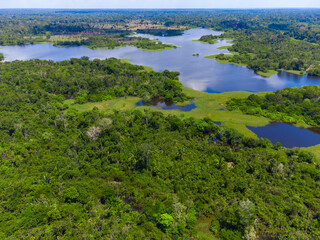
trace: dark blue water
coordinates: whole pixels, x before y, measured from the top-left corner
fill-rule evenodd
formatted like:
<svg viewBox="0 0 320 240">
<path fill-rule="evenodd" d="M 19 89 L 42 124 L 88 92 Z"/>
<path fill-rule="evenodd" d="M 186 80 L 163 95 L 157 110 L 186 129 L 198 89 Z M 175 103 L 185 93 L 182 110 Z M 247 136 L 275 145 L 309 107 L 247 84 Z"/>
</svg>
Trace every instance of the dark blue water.
<svg viewBox="0 0 320 240">
<path fill-rule="evenodd" d="M 175 103 L 170 102 L 160 101 L 156 99 L 150 102 L 145 102 L 142 100 L 137 103 L 136 106 L 148 106 L 160 108 L 166 110 L 178 110 L 184 112 L 188 112 L 198 107 L 193 103 L 183 106 L 176 105 Z"/>
<path fill-rule="evenodd" d="M 216 44 L 205 44 L 191 40 L 199 39 L 201 36 L 210 34 L 217 35 L 221 33 L 205 29 L 194 29 L 185 31 L 182 36 L 166 37 L 157 37 L 149 35 L 140 34 L 138 36 L 147 37 L 151 39 L 157 38 L 164 43 L 173 44 L 180 48 L 168 50 L 152 52 L 148 51 L 143 51 L 134 47 L 129 46 L 118 49 L 97 49 L 93 50 L 86 47 L 55 47 L 49 44 L 38 44 L 23 46 L 2 46 L 0 50 L 6 56 L 6 61 L 21 60 L 26 60 L 35 58 L 42 59 L 49 59 L 57 61 L 73 58 L 79 58 L 86 55 L 92 59 L 96 58 L 103 59 L 111 57 L 122 58 L 129 58 L 131 63 L 153 67 L 154 71 L 161 71 L 166 69 L 181 72 L 180 81 L 187 87 L 198 90 L 212 93 L 241 90 L 254 92 L 271 91 L 288 87 L 300 87 L 306 85 L 320 85 L 320 79 L 311 78 L 306 76 L 300 76 L 282 72 L 271 77 L 267 78 L 258 75 L 245 67 L 219 63 L 212 59 L 203 58 L 204 56 L 221 53 L 226 53 L 229 51 L 225 49 L 220 50 L 216 48 L 225 45 L 230 45 L 224 40 Z M 194 57 L 193 53 L 199 53 L 200 57 Z"/>
<path fill-rule="evenodd" d="M 320 128 L 309 128 L 311 129 L 300 128 L 289 124 L 281 123 L 271 123 L 267 125 L 262 127 L 253 127 L 247 126 L 247 128 L 254 132 L 259 138 L 261 137 L 269 139 L 274 144 L 278 142 L 284 146 L 288 148 L 297 147 L 307 147 L 316 145 L 320 144 Z"/>
</svg>

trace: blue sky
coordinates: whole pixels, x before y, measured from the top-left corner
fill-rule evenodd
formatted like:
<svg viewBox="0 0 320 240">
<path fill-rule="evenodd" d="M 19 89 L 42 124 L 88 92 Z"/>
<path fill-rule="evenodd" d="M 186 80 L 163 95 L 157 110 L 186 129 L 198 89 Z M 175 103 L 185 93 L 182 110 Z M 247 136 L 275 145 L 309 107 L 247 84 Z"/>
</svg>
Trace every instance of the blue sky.
<svg viewBox="0 0 320 240">
<path fill-rule="evenodd" d="M 320 8 L 320 0 L 0 0 L 0 8 Z"/>
</svg>

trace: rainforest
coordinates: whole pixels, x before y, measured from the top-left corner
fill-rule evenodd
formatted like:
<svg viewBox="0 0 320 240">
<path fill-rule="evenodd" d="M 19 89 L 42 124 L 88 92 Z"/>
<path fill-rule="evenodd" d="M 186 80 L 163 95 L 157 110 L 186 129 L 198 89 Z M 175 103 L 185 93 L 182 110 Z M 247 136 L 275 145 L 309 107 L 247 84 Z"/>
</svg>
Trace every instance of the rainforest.
<svg viewBox="0 0 320 240">
<path fill-rule="evenodd" d="M 293 124 L 296 128 L 317 129 L 320 124 L 319 43 L 320 11 L 315 9 L 243 10 L 61 10 L 39 9 L 19 10 L 1 9 L 0 14 L 0 233 L 0 239 L 218 239 L 226 240 L 253 239 L 320 239 L 320 143 L 306 147 L 286 147 L 281 142 L 273 143 L 268 138 L 259 138 L 249 127 L 262 127 L 274 122 Z M 51 49 L 51 54 L 41 51 L 42 47 Z M 29 48 L 34 55 L 24 55 Z M 92 55 L 77 56 L 83 51 Z"/>
</svg>

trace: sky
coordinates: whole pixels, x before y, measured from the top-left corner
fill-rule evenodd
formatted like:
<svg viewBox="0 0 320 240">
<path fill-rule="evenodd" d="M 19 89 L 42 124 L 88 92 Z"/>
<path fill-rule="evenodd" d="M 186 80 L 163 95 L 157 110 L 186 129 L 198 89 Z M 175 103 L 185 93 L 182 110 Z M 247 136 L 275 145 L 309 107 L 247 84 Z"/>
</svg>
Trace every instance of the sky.
<svg viewBox="0 0 320 240">
<path fill-rule="evenodd" d="M 320 0 L 0 0 L 0 8 L 78 8 L 76 9 L 83 8 L 320 8 Z"/>
</svg>

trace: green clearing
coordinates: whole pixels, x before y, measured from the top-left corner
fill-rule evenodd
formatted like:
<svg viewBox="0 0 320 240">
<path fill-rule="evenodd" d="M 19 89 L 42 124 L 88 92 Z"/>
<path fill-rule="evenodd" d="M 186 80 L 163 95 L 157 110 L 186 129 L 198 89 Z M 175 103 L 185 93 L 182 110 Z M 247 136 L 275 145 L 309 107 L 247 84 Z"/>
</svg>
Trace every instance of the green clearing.
<svg viewBox="0 0 320 240">
<path fill-rule="evenodd" d="M 189 88 L 183 87 L 184 93 L 189 96 L 195 98 L 194 103 L 196 104 L 197 108 L 189 112 L 182 112 L 178 110 L 163 110 L 163 109 L 146 106 L 137 107 L 140 109 L 153 110 L 157 110 L 167 115 L 176 115 L 185 118 L 191 117 L 200 118 L 208 117 L 216 122 L 220 122 L 226 126 L 237 130 L 246 136 L 256 138 L 258 137 L 253 132 L 246 128 L 246 125 L 251 126 L 263 126 L 268 124 L 270 121 L 268 118 L 246 115 L 238 111 L 222 111 L 221 108 L 224 108 L 226 102 L 232 98 L 246 98 L 252 93 L 248 92 L 230 92 L 218 94 L 213 94 L 197 91 Z M 113 112 L 113 110 L 130 110 L 136 108 L 135 104 L 141 99 L 137 97 L 127 97 L 125 98 L 117 98 L 100 102 L 93 102 L 82 104 L 73 104 L 74 100 L 66 100 L 67 104 L 81 112 L 92 110 L 95 107 L 103 111 L 109 112 Z M 183 106 L 191 102 L 185 102 L 178 104 Z M 257 93 L 260 95 L 264 95 L 266 93 Z"/>
<path fill-rule="evenodd" d="M 71 99 L 65 101 L 65 102 L 76 109 L 80 112 L 90 111 L 96 108 L 103 111 L 112 113 L 114 109 L 115 110 L 129 110 L 135 108 L 135 104 L 142 99 L 135 97 L 125 97 L 123 98 L 115 98 L 115 99 L 98 102 L 90 102 L 83 104 L 73 104 L 75 100 Z"/>
<path fill-rule="evenodd" d="M 205 217 L 198 219 L 197 223 L 196 223 L 195 227 L 199 232 L 199 234 L 198 234 L 201 240 L 215 240 L 217 239 L 211 231 L 209 230 L 210 228 L 213 217 L 213 216 L 211 217 Z"/>
<path fill-rule="evenodd" d="M 195 98 L 194 103 L 196 104 L 197 108 L 189 112 L 182 112 L 178 110 L 164 110 L 160 108 L 145 106 L 137 107 L 136 104 L 142 99 L 138 97 L 129 97 L 117 98 L 100 102 L 91 102 L 83 104 L 73 104 L 74 100 L 66 100 L 65 103 L 74 108 L 80 112 L 90 111 L 94 108 L 98 108 L 99 110 L 111 113 L 115 110 L 131 110 L 137 108 L 145 110 L 159 111 L 166 115 L 175 115 L 184 118 L 193 117 L 199 119 L 207 117 L 216 122 L 221 122 L 224 126 L 235 129 L 241 133 L 248 137 L 257 138 L 256 134 L 249 130 L 246 126 L 251 126 L 255 127 L 268 125 L 271 120 L 267 118 L 243 114 L 241 111 L 227 111 L 219 110 L 225 107 L 226 102 L 232 98 L 246 98 L 253 93 L 243 91 L 229 92 L 216 94 L 201 92 L 183 86 L 184 93 L 189 96 Z M 303 148 L 313 153 L 318 157 L 320 157 L 320 145 L 312 146 L 313 147 Z M 191 103 L 187 101 L 182 103 L 178 103 L 178 105 L 183 106 Z M 260 96 L 267 94 L 265 92 L 255 93 Z M 126 59 L 122 59 L 122 61 L 129 61 Z M 303 128 L 308 126 L 299 126 Z"/>
</svg>

